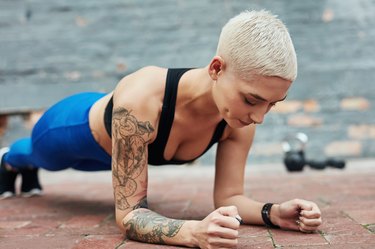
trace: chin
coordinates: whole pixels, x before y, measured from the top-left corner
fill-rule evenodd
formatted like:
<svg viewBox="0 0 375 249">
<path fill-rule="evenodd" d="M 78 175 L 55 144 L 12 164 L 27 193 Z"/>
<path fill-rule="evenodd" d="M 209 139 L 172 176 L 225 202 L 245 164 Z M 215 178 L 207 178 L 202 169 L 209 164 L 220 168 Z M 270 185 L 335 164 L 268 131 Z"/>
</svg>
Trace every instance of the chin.
<svg viewBox="0 0 375 249">
<path fill-rule="evenodd" d="M 225 119 L 225 120 L 227 123 L 229 127 L 234 128 L 242 128 L 246 126 L 242 124 L 238 121 L 239 120 L 234 119 Z"/>
</svg>

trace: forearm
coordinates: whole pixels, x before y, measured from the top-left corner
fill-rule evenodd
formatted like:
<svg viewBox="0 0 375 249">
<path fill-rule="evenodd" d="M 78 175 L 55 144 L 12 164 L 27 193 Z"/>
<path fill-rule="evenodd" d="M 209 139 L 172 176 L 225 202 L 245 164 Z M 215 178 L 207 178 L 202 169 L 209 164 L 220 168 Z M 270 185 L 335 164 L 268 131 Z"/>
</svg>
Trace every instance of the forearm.
<svg viewBox="0 0 375 249">
<path fill-rule="evenodd" d="M 216 207 L 233 205 L 237 207 L 239 214 L 243 220 L 245 224 L 264 225 L 261 213 L 263 207 L 265 203 L 256 201 L 249 198 L 243 195 L 236 195 L 219 201 L 215 201 L 215 205 Z M 270 214 L 271 222 L 276 225 L 278 225 L 278 203 L 272 206 Z"/>
<path fill-rule="evenodd" d="M 193 225 L 198 221 L 188 221 L 171 219 L 158 214 L 148 209 L 141 208 L 132 211 L 122 219 L 122 225 L 126 235 L 130 239 L 143 242 L 156 244 L 179 245 L 191 247 L 197 246 L 193 238 Z"/>
</svg>

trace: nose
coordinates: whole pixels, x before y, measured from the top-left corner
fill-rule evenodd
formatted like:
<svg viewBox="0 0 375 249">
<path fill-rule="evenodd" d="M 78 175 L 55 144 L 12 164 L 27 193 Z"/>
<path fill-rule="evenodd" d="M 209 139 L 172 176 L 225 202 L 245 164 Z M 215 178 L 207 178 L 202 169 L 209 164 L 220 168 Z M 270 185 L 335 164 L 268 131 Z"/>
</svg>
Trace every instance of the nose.
<svg viewBox="0 0 375 249">
<path fill-rule="evenodd" d="M 262 124 L 264 119 L 265 114 L 267 113 L 260 109 L 257 110 L 254 110 L 253 112 L 249 114 L 250 119 L 256 123 L 257 124 Z"/>
</svg>

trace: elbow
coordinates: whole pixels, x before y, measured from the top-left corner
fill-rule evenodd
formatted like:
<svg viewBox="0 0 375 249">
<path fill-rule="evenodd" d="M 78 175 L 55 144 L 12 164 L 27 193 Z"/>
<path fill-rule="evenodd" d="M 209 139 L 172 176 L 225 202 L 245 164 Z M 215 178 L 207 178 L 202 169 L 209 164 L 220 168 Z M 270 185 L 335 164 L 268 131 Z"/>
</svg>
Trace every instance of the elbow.
<svg viewBox="0 0 375 249">
<path fill-rule="evenodd" d="M 133 212 L 125 212 L 116 210 L 115 219 L 116 223 L 120 230 L 124 233 L 126 232 L 126 224 L 131 218 L 132 214 L 131 213 Z"/>
<path fill-rule="evenodd" d="M 226 206 L 227 201 L 228 203 L 227 199 L 229 199 L 232 193 L 230 193 L 227 191 L 216 191 L 218 190 L 214 191 L 214 195 L 213 196 L 215 209 L 220 208 L 218 207 Z"/>
<path fill-rule="evenodd" d="M 122 217 L 116 216 L 116 223 L 118 227 L 121 231 L 123 233 L 127 232 L 126 231 L 124 224 L 124 218 Z"/>
<path fill-rule="evenodd" d="M 214 205 L 215 209 L 219 208 L 220 207 L 226 206 L 227 202 L 228 203 L 225 199 L 226 198 L 220 197 L 214 197 Z"/>
<path fill-rule="evenodd" d="M 122 225 L 122 220 L 116 219 L 116 222 L 117 226 L 123 234 L 125 234 L 126 230 L 123 224 Z"/>
<path fill-rule="evenodd" d="M 115 217 L 116 223 L 120 230 L 124 233 L 126 233 L 128 225 L 128 222 L 132 220 L 137 211 L 141 209 L 146 209 L 148 208 L 139 207 L 139 208 L 132 210 L 124 211 L 116 209 L 116 212 Z"/>
<path fill-rule="evenodd" d="M 225 202 L 214 202 L 214 206 L 216 210 L 217 209 L 221 207 L 229 206 L 230 205 Z"/>
<path fill-rule="evenodd" d="M 239 193 L 234 193 L 223 195 L 217 195 L 219 194 L 214 195 L 214 203 L 215 209 L 219 208 L 220 207 L 234 205 L 234 204 L 239 196 L 243 196 L 242 193 L 238 192 Z"/>
</svg>

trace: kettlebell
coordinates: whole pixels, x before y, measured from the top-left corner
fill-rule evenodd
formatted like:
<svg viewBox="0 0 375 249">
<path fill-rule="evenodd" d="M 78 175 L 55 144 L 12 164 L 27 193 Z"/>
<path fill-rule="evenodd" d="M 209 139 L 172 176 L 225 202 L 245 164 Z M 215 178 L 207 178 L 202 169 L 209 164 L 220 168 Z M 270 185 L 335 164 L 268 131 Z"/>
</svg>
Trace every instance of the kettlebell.
<svg viewBox="0 0 375 249">
<path fill-rule="evenodd" d="M 306 134 L 302 133 L 298 133 L 294 135 L 289 135 L 283 139 L 282 144 L 283 151 L 285 152 L 284 157 L 284 163 L 288 171 L 292 172 L 301 171 L 302 171 L 306 163 L 305 158 L 304 151 L 308 138 Z"/>
<path fill-rule="evenodd" d="M 304 157 L 304 152 L 302 151 L 290 151 L 285 153 L 284 162 L 285 165 L 288 171 L 293 172 L 298 171 L 302 171 L 306 163 Z"/>
<path fill-rule="evenodd" d="M 304 150 L 307 143 L 308 139 L 307 135 L 303 133 L 296 133 L 298 134 L 286 136 L 282 142 L 282 146 L 285 153 L 284 156 L 284 164 L 289 172 L 295 172 L 302 171 L 305 166 L 309 166 L 314 169 L 322 170 L 328 167 L 332 167 L 334 168 L 341 169 L 345 168 L 345 161 L 343 160 L 332 158 L 328 158 L 324 160 L 306 160 Z"/>
</svg>

